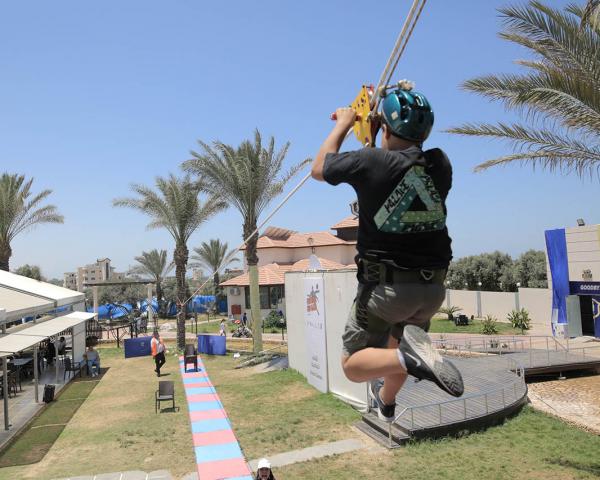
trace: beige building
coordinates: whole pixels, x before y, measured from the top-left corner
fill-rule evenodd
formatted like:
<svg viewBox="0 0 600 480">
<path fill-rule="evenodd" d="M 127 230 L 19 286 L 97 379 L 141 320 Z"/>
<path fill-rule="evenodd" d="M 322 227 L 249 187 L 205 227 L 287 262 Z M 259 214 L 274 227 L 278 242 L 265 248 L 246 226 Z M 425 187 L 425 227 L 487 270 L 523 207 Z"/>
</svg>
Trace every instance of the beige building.
<svg viewBox="0 0 600 480">
<path fill-rule="evenodd" d="M 307 233 L 300 233 L 282 228 L 270 227 L 259 237 L 257 244 L 261 312 L 264 317 L 272 310 L 285 311 L 285 301 L 284 276 L 286 272 L 314 270 L 326 271 L 355 268 L 354 258 L 356 254 L 356 241 L 358 229 L 358 219 L 352 215 L 330 228 L 337 233 L 326 231 Z M 228 307 L 228 314 L 238 318 L 245 312 L 250 314 L 249 291 L 249 276 L 247 272 L 221 283 L 227 295 Z"/>
<path fill-rule="evenodd" d="M 115 272 L 115 267 L 111 267 L 109 258 L 103 258 L 97 260 L 94 264 L 90 264 L 80 267 L 78 267 L 76 272 L 69 272 L 65 273 L 63 283 L 64 287 L 77 290 L 78 291 L 83 291 L 85 287 L 84 283 L 93 282 L 99 282 L 111 280 L 124 280 L 126 276 L 126 273 Z"/>
</svg>

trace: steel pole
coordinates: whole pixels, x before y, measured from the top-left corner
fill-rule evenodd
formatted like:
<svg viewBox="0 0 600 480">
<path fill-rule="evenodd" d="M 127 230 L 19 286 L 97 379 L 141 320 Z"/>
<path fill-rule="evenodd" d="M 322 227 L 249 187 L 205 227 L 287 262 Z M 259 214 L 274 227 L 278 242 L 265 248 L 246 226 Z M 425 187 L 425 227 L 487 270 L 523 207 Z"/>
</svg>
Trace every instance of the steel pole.
<svg viewBox="0 0 600 480">
<path fill-rule="evenodd" d="M 10 426 L 9 422 L 8 403 L 8 375 L 7 368 L 8 358 L 4 357 L 2 361 L 3 367 L 3 384 L 4 400 L 3 404 L 4 410 L 4 416 L 5 430 L 8 431 Z"/>
<path fill-rule="evenodd" d="M 35 399 L 35 403 L 39 403 L 39 391 L 38 393 L 39 385 L 39 380 L 38 357 L 38 345 L 34 345 L 34 355 L 33 359 L 34 363 L 34 377 Z"/>
</svg>

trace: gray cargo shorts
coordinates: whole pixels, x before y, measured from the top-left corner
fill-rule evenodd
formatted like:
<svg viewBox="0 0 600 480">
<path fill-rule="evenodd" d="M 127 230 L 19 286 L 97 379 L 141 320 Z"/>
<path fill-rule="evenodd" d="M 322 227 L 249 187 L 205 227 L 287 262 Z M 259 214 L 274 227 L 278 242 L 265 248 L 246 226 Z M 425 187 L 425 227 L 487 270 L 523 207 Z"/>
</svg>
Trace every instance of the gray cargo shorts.
<svg viewBox="0 0 600 480">
<path fill-rule="evenodd" d="M 386 348 L 390 334 L 400 341 L 405 325 L 416 325 L 428 332 L 431 318 L 437 313 L 445 298 L 445 285 L 433 283 L 396 283 L 394 284 L 381 284 L 371 287 L 359 283 L 357 295 L 352 306 L 343 335 L 343 354 L 348 356 L 367 347 Z M 372 288 L 367 304 L 367 321 L 358 321 L 356 313 L 357 302 L 365 288 Z"/>
</svg>

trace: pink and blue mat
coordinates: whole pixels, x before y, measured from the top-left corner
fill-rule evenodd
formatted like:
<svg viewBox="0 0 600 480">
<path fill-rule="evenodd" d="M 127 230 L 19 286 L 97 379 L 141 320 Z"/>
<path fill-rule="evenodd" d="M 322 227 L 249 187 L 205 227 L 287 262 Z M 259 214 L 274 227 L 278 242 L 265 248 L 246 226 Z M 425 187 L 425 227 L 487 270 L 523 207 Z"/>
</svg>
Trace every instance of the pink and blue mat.
<svg viewBox="0 0 600 480">
<path fill-rule="evenodd" d="M 233 432 L 226 412 L 207 374 L 202 359 L 198 357 L 198 370 L 193 372 L 193 366 L 189 363 L 190 369 L 185 373 L 183 357 L 180 357 L 179 363 L 188 405 L 199 480 L 253 480 L 252 475 L 238 442 Z"/>
</svg>

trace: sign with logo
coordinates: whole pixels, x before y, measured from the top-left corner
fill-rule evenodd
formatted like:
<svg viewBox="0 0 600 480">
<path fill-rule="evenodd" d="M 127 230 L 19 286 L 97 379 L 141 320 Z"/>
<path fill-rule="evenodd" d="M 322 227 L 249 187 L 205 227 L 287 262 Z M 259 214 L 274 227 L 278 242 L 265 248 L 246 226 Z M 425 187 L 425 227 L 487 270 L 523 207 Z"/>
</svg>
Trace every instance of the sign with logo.
<svg viewBox="0 0 600 480">
<path fill-rule="evenodd" d="M 326 343 L 325 312 L 323 282 L 322 277 L 304 278 L 304 314 L 306 330 L 306 340 L 308 364 L 307 376 L 308 382 L 320 391 L 324 393 L 328 392 L 327 360 Z"/>
<path fill-rule="evenodd" d="M 570 293 L 574 295 L 600 295 L 600 282 L 573 282 L 569 282 Z"/>
</svg>

